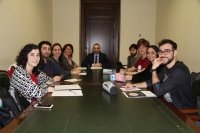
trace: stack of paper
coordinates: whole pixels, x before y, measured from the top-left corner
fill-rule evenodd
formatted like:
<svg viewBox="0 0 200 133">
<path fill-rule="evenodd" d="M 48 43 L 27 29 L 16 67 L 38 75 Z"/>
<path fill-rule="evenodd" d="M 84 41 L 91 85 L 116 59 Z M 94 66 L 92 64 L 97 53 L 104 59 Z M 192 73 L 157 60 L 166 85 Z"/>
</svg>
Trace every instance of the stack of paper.
<svg viewBox="0 0 200 133">
<path fill-rule="evenodd" d="M 56 91 L 59 90 L 68 90 L 77 89 L 81 89 L 81 88 L 78 84 L 75 84 L 71 85 L 55 85 L 55 89 Z"/>
<path fill-rule="evenodd" d="M 83 73 L 85 72 L 81 73 L 83 72 L 76 74 L 78 75 L 86 75 L 88 73 Z"/>
<path fill-rule="evenodd" d="M 55 85 L 55 90 L 52 94 L 52 96 L 83 96 L 81 89 L 81 87 L 77 84 L 73 84 L 75 85 Z"/>
<path fill-rule="evenodd" d="M 119 89 L 123 90 L 121 91 L 139 91 L 142 90 L 136 87 L 132 87 L 128 89 L 126 89 L 123 87 Z"/>
<path fill-rule="evenodd" d="M 54 91 L 52 94 L 52 96 L 83 96 L 82 91 L 80 90 L 66 90 L 64 91 Z"/>
<path fill-rule="evenodd" d="M 74 79 L 69 79 L 63 81 L 74 82 L 81 81 L 83 79 L 78 79 L 72 78 Z"/>
<path fill-rule="evenodd" d="M 102 67 L 91 67 L 91 69 L 102 69 Z"/>
</svg>

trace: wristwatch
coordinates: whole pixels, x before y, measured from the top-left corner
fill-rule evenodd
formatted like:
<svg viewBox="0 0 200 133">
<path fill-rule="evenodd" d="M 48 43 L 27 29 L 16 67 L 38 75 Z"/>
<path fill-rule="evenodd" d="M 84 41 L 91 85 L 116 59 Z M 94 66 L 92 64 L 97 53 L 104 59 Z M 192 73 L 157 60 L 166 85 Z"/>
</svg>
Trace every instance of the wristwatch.
<svg viewBox="0 0 200 133">
<path fill-rule="evenodd" d="M 151 73 L 155 71 L 156 71 L 156 69 L 152 69 L 151 67 L 150 71 Z"/>
</svg>

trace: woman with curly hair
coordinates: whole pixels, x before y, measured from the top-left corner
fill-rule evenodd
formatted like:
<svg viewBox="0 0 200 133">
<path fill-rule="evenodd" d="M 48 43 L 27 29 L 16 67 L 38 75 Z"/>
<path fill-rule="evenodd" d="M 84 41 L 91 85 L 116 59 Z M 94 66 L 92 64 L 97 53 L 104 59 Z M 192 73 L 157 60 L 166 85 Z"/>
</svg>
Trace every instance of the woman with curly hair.
<svg viewBox="0 0 200 133">
<path fill-rule="evenodd" d="M 43 96 L 48 92 L 53 92 L 54 90 L 54 85 L 53 80 L 40 70 L 41 66 L 44 64 L 40 53 L 37 45 L 33 44 L 28 44 L 24 46 L 24 47 L 16 58 L 17 66 L 12 76 L 9 92 L 10 92 L 13 97 L 13 90 L 16 91 L 18 91 L 29 103 L 35 99 L 41 98 Z"/>
</svg>

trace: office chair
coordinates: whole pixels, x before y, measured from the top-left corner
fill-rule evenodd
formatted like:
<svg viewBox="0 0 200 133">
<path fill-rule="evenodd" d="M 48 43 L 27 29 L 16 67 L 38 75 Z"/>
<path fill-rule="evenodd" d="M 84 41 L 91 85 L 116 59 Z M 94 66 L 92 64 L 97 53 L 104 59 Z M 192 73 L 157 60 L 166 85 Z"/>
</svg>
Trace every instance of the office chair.
<svg viewBox="0 0 200 133">
<path fill-rule="evenodd" d="M 127 65 L 123 65 L 119 60 L 116 64 L 117 64 L 116 71 L 117 73 L 120 72 L 120 69 L 126 69 Z"/>
<path fill-rule="evenodd" d="M 9 77 L 11 78 L 14 71 L 16 67 L 15 65 L 11 65 L 8 70 Z"/>
<path fill-rule="evenodd" d="M 3 87 L 4 87 L 8 90 L 9 90 L 10 82 L 9 76 L 7 71 L 3 70 L 0 70 L 0 86 Z"/>
<path fill-rule="evenodd" d="M 197 100 L 197 108 L 191 109 L 178 109 L 183 113 L 189 115 L 189 119 L 190 117 L 193 121 L 197 122 L 200 121 L 200 81 L 198 81 L 192 84 L 192 94 Z"/>
</svg>

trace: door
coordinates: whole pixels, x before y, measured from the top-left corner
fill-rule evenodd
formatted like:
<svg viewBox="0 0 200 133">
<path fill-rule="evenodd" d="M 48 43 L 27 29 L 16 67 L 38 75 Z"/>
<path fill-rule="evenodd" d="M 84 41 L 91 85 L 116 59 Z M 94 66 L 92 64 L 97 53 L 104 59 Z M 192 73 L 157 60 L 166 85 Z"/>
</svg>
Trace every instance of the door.
<svg viewBox="0 0 200 133">
<path fill-rule="evenodd" d="M 115 67 L 116 63 L 119 59 L 119 14 L 120 0 L 108 0 L 104 1 L 100 0 L 81 0 L 81 40 L 80 44 L 81 50 L 80 59 L 81 63 L 89 53 L 92 53 L 92 48 L 94 43 L 99 43 L 101 47 L 101 52 L 106 54 L 108 58 L 109 58 L 111 62 L 113 67 Z"/>
<path fill-rule="evenodd" d="M 113 50 L 113 37 L 114 35 L 113 30 L 114 24 L 113 20 L 89 20 L 85 23 L 87 23 L 86 30 L 86 46 L 88 50 L 89 53 L 92 53 L 93 44 L 97 43 L 100 44 L 101 48 L 101 52 L 106 54 L 108 58 L 111 62 L 113 61 L 112 56 L 114 55 Z"/>
</svg>

